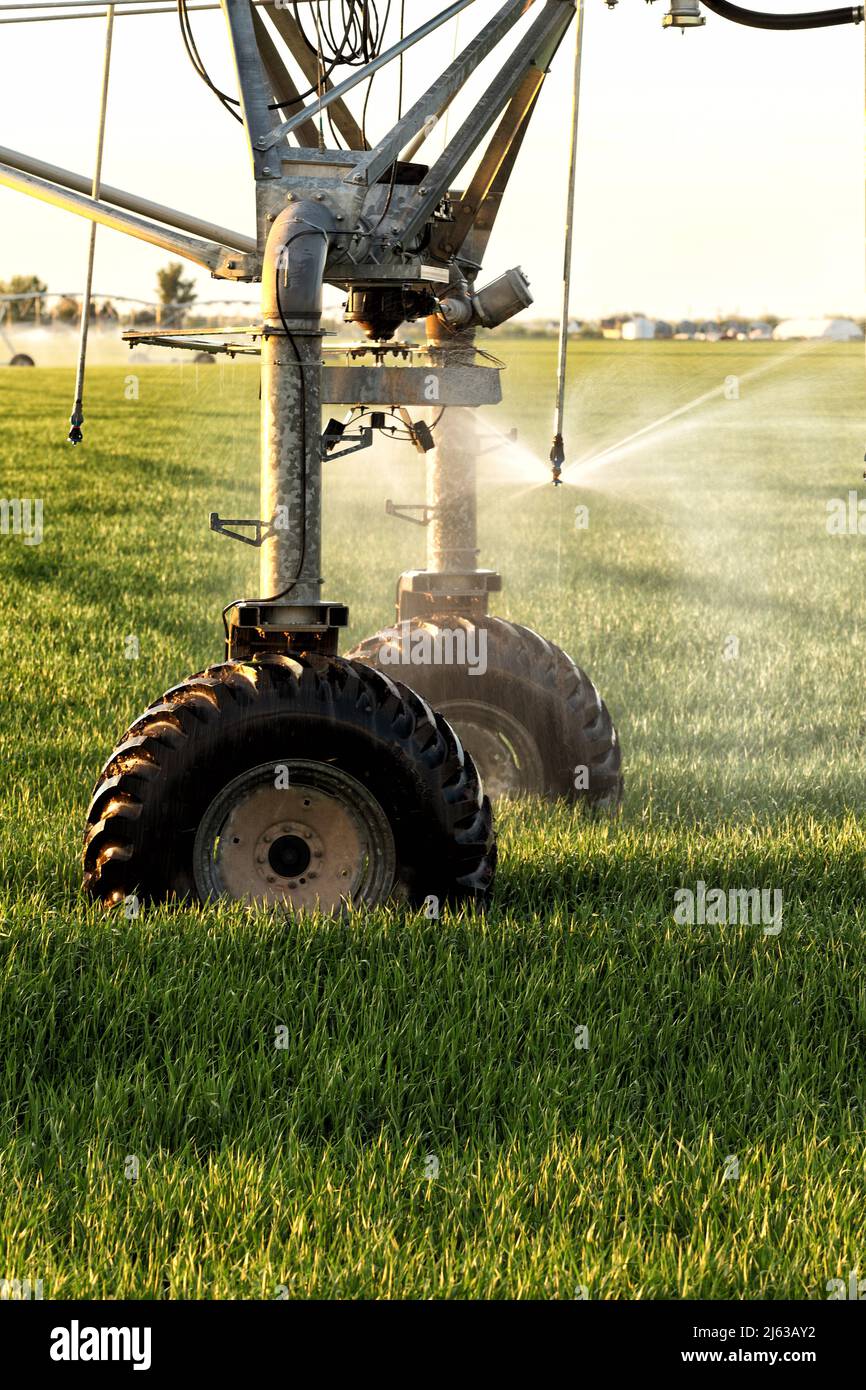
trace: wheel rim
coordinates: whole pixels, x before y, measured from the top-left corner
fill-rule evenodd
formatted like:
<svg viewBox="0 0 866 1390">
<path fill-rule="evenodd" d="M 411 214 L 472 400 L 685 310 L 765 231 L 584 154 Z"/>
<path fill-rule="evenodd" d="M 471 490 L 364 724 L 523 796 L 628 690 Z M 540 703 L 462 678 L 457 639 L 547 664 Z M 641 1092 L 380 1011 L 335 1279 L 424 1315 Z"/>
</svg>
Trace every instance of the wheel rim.
<svg viewBox="0 0 866 1390">
<path fill-rule="evenodd" d="M 538 746 L 524 725 L 503 709 L 480 701 L 453 701 L 436 704 L 439 710 L 452 726 L 476 763 L 486 792 L 492 799 L 542 793 L 544 788 L 544 765 Z"/>
<path fill-rule="evenodd" d="M 303 760 L 290 760 L 253 767 L 231 781 L 218 793 L 205 812 L 194 840 L 193 865 L 196 887 L 203 900 L 225 897 L 267 905 L 284 905 L 296 911 L 333 911 L 349 903 L 371 905 L 383 901 L 393 889 L 396 872 L 396 850 L 387 814 L 368 790 L 346 771 L 332 765 Z"/>
</svg>

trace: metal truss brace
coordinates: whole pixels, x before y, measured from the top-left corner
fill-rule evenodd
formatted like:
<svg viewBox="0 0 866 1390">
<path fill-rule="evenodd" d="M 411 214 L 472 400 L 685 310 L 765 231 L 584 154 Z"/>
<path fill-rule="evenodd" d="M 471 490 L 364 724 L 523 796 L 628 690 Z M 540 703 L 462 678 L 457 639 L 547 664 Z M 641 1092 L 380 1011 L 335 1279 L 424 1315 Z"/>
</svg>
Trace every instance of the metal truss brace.
<svg viewBox="0 0 866 1390">
<path fill-rule="evenodd" d="M 256 40 L 252 8 L 248 0 L 220 0 L 228 28 L 236 69 L 241 106 L 256 180 L 279 176 L 281 172 L 278 160 L 270 163 L 262 152 L 271 133 L 278 124 L 278 114 L 270 109 L 267 97 L 268 81 L 261 55 Z"/>
<path fill-rule="evenodd" d="M 546 71 L 533 66 L 527 74 L 505 112 L 471 181 L 454 210 L 454 223 L 443 228 L 445 254 L 449 256 L 459 253 L 468 241 L 467 251 L 469 260 L 480 263 L 483 258 L 498 212 L 546 75 Z"/>
<path fill-rule="evenodd" d="M 468 7 L 475 0 L 453 0 L 452 4 L 340 83 L 324 94 L 320 99 L 280 125 L 274 132 L 263 140 L 261 148 L 270 148 L 299 125 L 305 119 L 316 116 L 403 53 Z M 286 17 L 284 11 L 276 11 L 274 15 L 279 14 L 284 25 Z M 233 0 L 223 0 L 224 4 Z"/>
<path fill-rule="evenodd" d="M 536 67 L 544 71 L 576 15 L 573 0 L 548 0 L 544 9 L 425 178 L 418 190 L 418 202 L 398 227 L 397 238 L 402 245 L 409 245 L 420 234 L 458 173 L 488 132 L 499 114 L 519 90 L 529 70 Z"/>
<path fill-rule="evenodd" d="M 280 54 L 260 13 L 254 7 L 252 14 L 256 42 L 267 74 L 274 100 L 280 103 L 283 112 L 292 107 L 291 115 L 303 105 L 300 94 Z M 312 120 L 307 120 L 294 132 L 301 147 L 315 148 L 318 144 L 318 131 Z"/>
<path fill-rule="evenodd" d="M 105 202 L 74 193 L 42 179 L 26 174 L 0 163 L 0 183 L 115 230 L 124 232 L 190 260 L 226 278 L 241 278 L 231 273 L 241 270 L 244 258 L 241 253 L 216 243 L 195 238 L 162 227 L 126 212 L 121 211 Z"/>
<path fill-rule="evenodd" d="M 102 200 L 154 220 L 251 255 L 256 255 L 257 243 L 253 238 L 103 183 L 101 189 Z M 44 161 L 5 147 L 0 146 L 0 161 L 14 169 L 34 176 L 43 181 L 90 196 L 92 186 L 92 177 L 81 175 Z"/>
<path fill-rule="evenodd" d="M 476 67 L 485 59 L 535 2 L 535 0 L 509 0 L 498 13 L 375 147 L 359 161 L 347 180 L 353 183 L 374 184 L 431 118 L 441 116 L 459 92 Z"/>
</svg>

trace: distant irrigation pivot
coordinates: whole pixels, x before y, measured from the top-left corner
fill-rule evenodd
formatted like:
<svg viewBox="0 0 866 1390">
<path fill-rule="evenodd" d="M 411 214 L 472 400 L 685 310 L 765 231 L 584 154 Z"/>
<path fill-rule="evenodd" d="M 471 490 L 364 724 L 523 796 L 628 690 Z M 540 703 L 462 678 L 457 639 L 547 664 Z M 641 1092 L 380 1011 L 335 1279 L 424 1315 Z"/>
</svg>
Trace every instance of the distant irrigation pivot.
<svg viewBox="0 0 866 1390">
<path fill-rule="evenodd" d="M 217 306 L 230 308 L 257 305 L 258 301 L 254 299 L 219 299 L 195 300 L 190 303 L 166 303 L 137 296 L 121 295 L 108 292 L 93 290 L 92 295 L 94 302 L 99 301 L 136 305 L 156 309 L 182 309 L 188 313 L 197 313 L 201 308 Z M 43 302 L 50 299 L 77 301 L 82 298 L 83 293 L 81 289 L 67 291 L 37 290 L 0 294 L 0 304 L 23 302 Z"/>
</svg>

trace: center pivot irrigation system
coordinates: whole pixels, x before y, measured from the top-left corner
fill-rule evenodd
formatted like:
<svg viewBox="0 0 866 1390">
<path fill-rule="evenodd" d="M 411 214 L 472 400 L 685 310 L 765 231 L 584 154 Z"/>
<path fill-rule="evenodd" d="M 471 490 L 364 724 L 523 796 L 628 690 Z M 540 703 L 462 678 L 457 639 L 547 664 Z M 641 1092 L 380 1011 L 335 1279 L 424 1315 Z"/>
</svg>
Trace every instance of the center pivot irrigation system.
<svg viewBox="0 0 866 1390">
<path fill-rule="evenodd" d="M 489 238 L 550 64 L 572 24 L 577 32 L 558 392 L 551 462 L 556 483 L 564 457 L 562 434 L 582 26 L 581 0 L 507 0 L 419 97 L 402 109 L 403 54 L 474 3 L 457 0 L 386 47 L 391 7 L 380 0 L 221 1 L 237 75 L 237 98 L 215 86 L 196 48 L 189 12 L 205 7 L 177 0 L 182 38 L 197 74 L 246 130 L 256 189 L 256 240 L 101 183 L 101 157 L 113 22 L 130 0 L 108 6 L 101 116 L 94 175 L 85 176 L 0 148 L 0 183 L 112 227 L 185 257 L 224 279 L 262 282 L 262 319 L 227 341 L 177 330 L 125 334 L 129 342 L 261 356 L 261 517 L 211 519 L 211 529 L 260 548 L 260 597 L 234 601 L 225 608 L 226 659 L 168 691 L 128 728 L 97 781 L 85 832 L 85 886 L 100 901 L 232 898 L 301 910 L 378 902 L 483 899 L 493 880 L 496 849 L 488 792 L 570 798 L 594 808 L 617 806 L 622 788 L 617 734 L 594 685 L 564 652 L 535 633 L 488 615 L 489 594 L 502 588 L 499 574 L 477 566 L 475 408 L 501 400 L 499 370 L 475 345 L 476 327 L 497 327 L 531 302 L 527 278 L 516 268 L 481 289 L 476 285 Z M 390 510 L 427 527 L 426 567 L 399 576 L 396 623 L 340 658 L 337 641 L 349 610 L 321 596 L 322 460 L 369 447 L 376 430 L 397 431 L 426 456 L 426 504 Z M 394 61 L 400 64 L 400 102 L 395 125 L 372 144 L 345 99 Z M 417 161 L 425 142 L 480 63 L 497 52 L 515 28 L 519 36 L 488 86 L 431 164 Z M 739 23 L 773 30 L 860 23 L 862 6 L 790 15 L 756 13 L 721 0 L 702 0 L 706 8 Z M 322 294 L 325 281 L 347 293 L 346 319 L 362 327 L 368 341 L 333 349 L 323 346 Z M 704 24 L 698 0 L 673 0 L 664 25 L 684 29 Z M 70 439 L 81 439 L 87 300 Z M 402 323 L 426 319 L 426 347 L 394 339 Z M 351 407 L 321 430 L 323 405 Z M 18 11 L 57 10 L 58 0 L 35 0 Z M 481 154 L 464 189 L 454 184 L 479 150 Z M 78 17 L 99 0 L 78 0 Z M 393 676 L 410 672 L 412 689 Z"/>
</svg>

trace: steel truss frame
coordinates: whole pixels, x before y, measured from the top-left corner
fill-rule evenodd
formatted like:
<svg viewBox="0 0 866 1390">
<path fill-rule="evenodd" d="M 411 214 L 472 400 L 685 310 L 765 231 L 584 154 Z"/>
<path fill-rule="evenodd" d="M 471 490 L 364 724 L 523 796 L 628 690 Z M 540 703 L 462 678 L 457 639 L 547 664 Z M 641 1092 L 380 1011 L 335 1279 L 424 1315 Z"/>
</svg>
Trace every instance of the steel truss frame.
<svg viewBox="0 0 866 1390">
<path fill-rule="evenodd" d="M 29 155 L 0 146 L 0 183 L 142 240 L 207 268 L 216 278 L 262 282 L 262 456 L 261 589 L 269 598 L 255 601 L 263 636 L 288 647 L 297 639 L 335 650 L 334 605 L 321 603 L 321 402 L 341 395 L 346 405 L 416 404 L 422 391 L 419 364 L 334 367 L 323 393 L 321 294 L 324 281 L 344 289 L 375 287 L 421 292 L 434 304 L 457 286 L 472 289 L 505 191 L 551 61 L 578 11 L 580 0 L 508 0 L 379 141 L 370 147 L 344 99 L 348 93 L 475 2 L 455 0 L 341 83 L 319 82 L 318 63 L 292 13 L 274 1 L 220 0 L 232 50 L 256 193 L 256 239 L 105 184 L 98 197 L 88 196 L 91 179 Z M 479 604 L 499 578 L 475 569 L 475 456 L 469 411 L 459 410 L 428 457 L 428 569 L 407 577 L 411 594 Z M 500 398 L 489 382 L 492 369 L 476 366 L 473 329 L 448 334 L 434 315 L 427 319 L 431 341 L 426 367 L 436 373 L 436 402 L 471 405 Z M 496 51 L 529 11 L 536 15 L 430 169 L 409 162 L 481 62 Z M 305 103 L 275 40 L 279 38 L 318 96 Z M 455 179 L 489 134 L 489 142 L 466 190 L 454 191 Z M 349 149 L 327 148 L 321 126 L 325 111 Z"/>
</svg>

